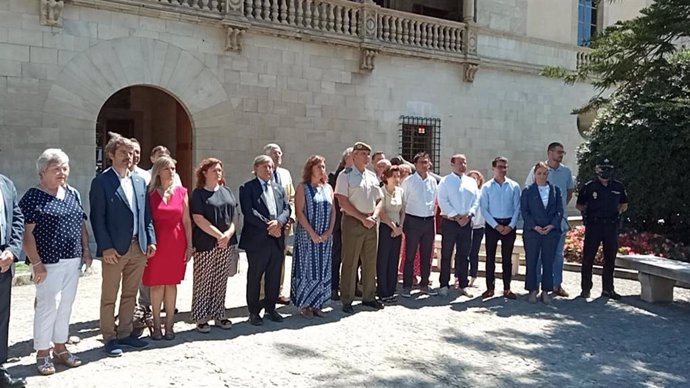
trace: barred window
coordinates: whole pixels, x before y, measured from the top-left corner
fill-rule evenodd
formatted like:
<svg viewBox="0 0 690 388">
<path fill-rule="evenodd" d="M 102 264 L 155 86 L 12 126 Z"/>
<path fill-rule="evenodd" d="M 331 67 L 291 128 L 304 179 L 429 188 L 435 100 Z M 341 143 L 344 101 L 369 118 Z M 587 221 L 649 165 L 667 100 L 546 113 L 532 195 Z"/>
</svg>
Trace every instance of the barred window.
<svg viewBox="0 0 690 388">
<path fill-rule="evenodd" d="M 441 120 L 437 118 L 428 118 L 408 116 L 400 116 L 400 145 L 401 155 L 407 160 L 411 162 L 416 154 L 423 151 L 429 153 L 433 166 L 433 171 L 438 174 L 440 170 L 439 168 L 440 150 L 440 140 Z"/>
</svg>

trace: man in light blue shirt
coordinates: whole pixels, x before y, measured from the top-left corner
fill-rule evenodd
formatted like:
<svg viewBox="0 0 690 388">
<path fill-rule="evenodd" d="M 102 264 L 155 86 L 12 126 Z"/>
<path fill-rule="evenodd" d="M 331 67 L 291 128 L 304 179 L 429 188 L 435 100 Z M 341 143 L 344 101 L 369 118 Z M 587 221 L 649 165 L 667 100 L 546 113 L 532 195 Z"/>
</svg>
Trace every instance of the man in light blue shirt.
<svg viewBox="0 0 690 388">
<path fill-rule="evenodd" d="M 507 177 L 508 159 L 504 157 L 496 157 L 492 162 L 492 166 L 494 178 L 485 183 L 481 189 L 480 200 L 480 209 L 486 221 L 486 238 L 485 242 L 486 256 L 486 277 L 487 289 L 481 296 L 486 299 L 493 296 L 495 287 L 495 259 L 498 240 L 501 241 L 502 273 L 504 289 L 503 296 L 509 299 L 517 299 L 516 295 L 511 291 L 510 286 L 512 274 L 512 256 L 516 234 L 515 230 L 520 210 L 520 200 L 521 190 L 519 184 Z"/>
<path fill-rule="evenodd" d="M 560 189 L 563 205 L 563 219 L 561 223 L 561 229 L 562 233 L 556 248 L 556 255 L 554 261 L 553 275 L 554 295 L 565 297 L 570 296 L 562 287 L 564 260 L 564 249 L 565 241 L 569 226 L 567 219 L 567 206 L 573 196 L 575 185 L 571 169 L 561 163 L 566 153 L 562 144 L 557 142 L 554 142 L 548 145 L 547 152 L 548 159 L 546 162 L 549 168 L 548 181 L 552 184 Z M 525 182 L 525 188 L 534 182 L 533 167 L 530 171 Z"/>
</svg>

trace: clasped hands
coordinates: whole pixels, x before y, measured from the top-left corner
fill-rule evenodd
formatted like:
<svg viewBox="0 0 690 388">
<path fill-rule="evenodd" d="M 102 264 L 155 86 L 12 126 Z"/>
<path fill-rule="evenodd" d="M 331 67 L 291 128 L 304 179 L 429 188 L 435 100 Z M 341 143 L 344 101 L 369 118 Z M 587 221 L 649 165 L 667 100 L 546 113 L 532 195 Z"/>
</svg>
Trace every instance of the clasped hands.
<svg viewBox="0 0 690 388">
<path fill-rule="evenodd" d="M 364 228 L 370 229 L 376 225 L 377 221 L 373 216 L 368 216 L 362 219 L 361 220 L 362 224 L 366 227 Z"/>
<path fill-rule="evenodd" d="M 272 220 L 267 223 L 267 231 L 270 236 L 277 238 L 281 237 L 282 233 L 283 227 L 277 220 Z"/>
<path fill-rule="evenodd" d="M 552 225 L 548 225 L 545 227 L 535 226 L 533 229 L 537 232 L 542 235 L 547 235 L 550 231 L 554 229 L 554 226 Z"/>
<path fill-rule="evenodd" d="M 328 231 L 321 235 L 315 232 L 311 232 L 310 235 L 311 240 L 316 244 L 327 242 L 330 237 L 332 233 Z"/>
<path fill-rule="evenodd" d="M 507 225 L 502 225 L 498 224 L 495 228 L 496 231 L 503 235 L 506 235 L 512 232 L 513 230 L 513 228 Z"/>
<path fill-rule="evenodd" d="M 9 270 L 11 266 L 14 261 L 14 255 L 8 250 L 6 250 L 0 253 L 0 273 L 3 273 Z"/>
<path fill-rule="evenodd" d="M 466 215 L 457 215 L 452 218 L 455 222 L 456 222 L 462 227 L 466 226 L 471 220 L 471 216 L 468 214 L 464 214 Z"/>
</svg>

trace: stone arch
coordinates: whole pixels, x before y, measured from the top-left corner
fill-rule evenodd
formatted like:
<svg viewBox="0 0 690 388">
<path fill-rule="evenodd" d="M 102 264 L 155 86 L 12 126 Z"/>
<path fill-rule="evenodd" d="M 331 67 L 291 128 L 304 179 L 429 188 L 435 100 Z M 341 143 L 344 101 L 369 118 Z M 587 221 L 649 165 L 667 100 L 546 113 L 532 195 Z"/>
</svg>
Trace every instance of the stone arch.
<svg viewBox="0 0 690 388">
<path fill-rule="evenodd" d="M 58 128 L 62 131 L 70 131 L 86 129 L 91 133 L 101 107 L 108 98 L 117 91 L 130 86 L 139 85 L 150 86 L 162 89 L 178 100 L 190 116 L 194 128 L 203 127 L 203 117 L 209 117 L 202 113 L 228 100 L 228 96 L 221 83 L 206 65 L 189 52 L 169 43 L 149 38 L 137 37 L 128 37 L 101 42 L 78 54 L 67 63 L 57 77 L 49 92 L 43 107 L 44 118 L 44 126 Z"/>
</svg>

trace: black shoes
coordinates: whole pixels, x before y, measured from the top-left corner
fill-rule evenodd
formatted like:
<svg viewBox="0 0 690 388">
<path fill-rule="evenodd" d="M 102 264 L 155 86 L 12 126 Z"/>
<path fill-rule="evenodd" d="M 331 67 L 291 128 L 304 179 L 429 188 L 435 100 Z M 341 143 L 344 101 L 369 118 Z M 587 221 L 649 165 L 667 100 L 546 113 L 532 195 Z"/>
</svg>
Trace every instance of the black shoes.
<svg viewBox="0 0 690 388">
<path fill-rule="evenodd" d="M 0 388 L 24 388 L 26 385 L 26 381 L 22 378 L 13 378 L 4 368 L 0 368 Z"/>
<path fill-rule="evenodd" d="M 354 310 L 351 304 L 344 304 L 342 308 L 342 311 L 347 314 L 354 314 Z"/>
<path fill-rule="evenodd" d="M 377 300 L 373 300 L 371 301 L 363 301 L 362 304 L 364 306 L 370 307 L 376 310 L 380 310 L 384 308 L 384 305 L 380 302 Z"/>
<path fill-rule="evenodd" d="M 250 324 L 254 326 L 259 326 L 263 325 L 263 320 L 260 315 L 256 314 L 250 314 L 249 319 Z"/>
<path fill-rule="evenodd" d="M 278 313 L 274 310 L 273 311 L 267 312 L 264 316 L 270 320 L 274 322 L 283 322 L 284 318 Z"/>
<path fill-rule="evenodd" d="M 591 294 L 589 290 L 582 290 L 580 294 L 580 297 L 587 299 L 590 298 Z"/>
<path fill-rule="evenodd" d="M 340 299 L 340 294 L 338 289 L 334 289 L 333 291 L 332 289 L 331 300 L 334 301 L 339 301 Z"/>
<path fill-rule="evenodd" d="M 607 292 L 606 290 L 602 292 L 601 296 L 615 300 L 617 300 L 621 299 L 621 295 L 612 290 L 608 291 Z"/>
</svg>

